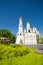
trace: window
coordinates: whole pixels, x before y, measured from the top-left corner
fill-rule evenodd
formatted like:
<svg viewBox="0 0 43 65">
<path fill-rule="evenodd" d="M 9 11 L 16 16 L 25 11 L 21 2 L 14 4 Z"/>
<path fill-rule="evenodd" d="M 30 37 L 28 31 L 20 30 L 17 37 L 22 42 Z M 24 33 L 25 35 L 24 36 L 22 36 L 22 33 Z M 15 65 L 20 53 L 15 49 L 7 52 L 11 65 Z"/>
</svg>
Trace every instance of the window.
<svg viewBox="0 0 43 65">
<path fill-rule="evenodd" d="M 21 36 L 21 33 L 20 34 Z"/>
<path fill-rule="evenodd" d="M 30 30 L 27 31 L 30 32 Z"/>
<path fill-rule="evenodd" d="M 23 40 L 22 42 L 21 38 L 19 43 L 23 44 Z"/>
</svg>

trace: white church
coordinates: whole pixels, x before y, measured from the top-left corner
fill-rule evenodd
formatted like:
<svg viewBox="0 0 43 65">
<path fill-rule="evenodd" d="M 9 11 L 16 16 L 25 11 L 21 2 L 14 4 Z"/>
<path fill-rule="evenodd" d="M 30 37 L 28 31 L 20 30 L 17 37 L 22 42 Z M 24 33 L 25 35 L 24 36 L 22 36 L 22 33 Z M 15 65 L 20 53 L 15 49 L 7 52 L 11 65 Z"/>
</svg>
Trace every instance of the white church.
<svg viewBox="0 0 43 65">
<path fill-rule="evenodd" d="M 30 23 L 28 21 L 26 27 L 23 31 L 22 19 L 22 17 L 20 17 L 19 20 L 19 25 L 17 34 L 16 43 L 17 44 L 22 44 L 26 45 L 31 44 L 37 44 L 36 35 L 39 35 L 39 31 L 37 31 L 37 30 L 34 26 L 31 30 Z"/>
</svg>

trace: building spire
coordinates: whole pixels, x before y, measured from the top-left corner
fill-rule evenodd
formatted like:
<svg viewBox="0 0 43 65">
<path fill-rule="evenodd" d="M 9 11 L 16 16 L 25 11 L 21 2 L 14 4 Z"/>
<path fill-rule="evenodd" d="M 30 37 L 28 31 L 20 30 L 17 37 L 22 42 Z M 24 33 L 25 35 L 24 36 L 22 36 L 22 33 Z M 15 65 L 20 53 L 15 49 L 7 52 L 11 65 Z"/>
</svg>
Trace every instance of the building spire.
<svg viewBox="0 0 43 65">
<path fill-rule="evenodd" d="M 22 22 L 22 17 L 20 17 L 19 20 L 19 32 L 23 32 L 23 28 L 22 25 L 23 27 Z"/>
<path fill-rule="evenodd" d="M 27 29 L 30 29 L 30 24 L 31 23 L 27 22 Z"/>
<path fill-rule="evenodd" d="M 19 20 L 22 20 L 22 17 L 20 17 Z"/>
</svg>

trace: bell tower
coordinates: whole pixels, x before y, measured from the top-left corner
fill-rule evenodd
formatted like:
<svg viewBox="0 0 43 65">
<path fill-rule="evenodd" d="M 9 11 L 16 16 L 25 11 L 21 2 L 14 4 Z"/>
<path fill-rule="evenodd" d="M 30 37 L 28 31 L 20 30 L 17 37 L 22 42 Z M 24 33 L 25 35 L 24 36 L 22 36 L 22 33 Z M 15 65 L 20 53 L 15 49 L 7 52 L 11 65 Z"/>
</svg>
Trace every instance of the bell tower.
<svg viewBox="0 0 43 65">
<path fill-rule="evenodd" d="M 19 20 L 19 25 L 18 32 L 21 33 L 23 32 L 23 28 L 22 21 L 22 17 L 20 17 Z"/>
<path fill-rule="evenodd" d="M 22 17 L 20 17 L 19 20 L 19 25 L 17 35 L 16 44 L 23 44 L 24 42 L 23 30 L 22 19 Z"/>
</svg>

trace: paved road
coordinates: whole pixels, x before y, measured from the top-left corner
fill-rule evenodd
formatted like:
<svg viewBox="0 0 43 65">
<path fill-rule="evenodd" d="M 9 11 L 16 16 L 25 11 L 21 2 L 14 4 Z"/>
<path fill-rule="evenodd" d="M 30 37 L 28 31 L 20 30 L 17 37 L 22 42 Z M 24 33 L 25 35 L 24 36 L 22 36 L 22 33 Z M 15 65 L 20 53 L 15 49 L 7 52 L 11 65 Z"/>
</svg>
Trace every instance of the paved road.
<svg viewBox="0 0 43 65">
<path fill-rule="evenodd" d="M 42 53 L 43 55 L 43 44 L 34 44 L 30 45 L 31 44 L 27 45 L 23 45 L 29 47 L 30 48 L 34 48 L 36 53 Z"/>
<path fill-rule="evenodd" d="M 30 48 L 41 49 L 43 49 L 43 44 L 30 44 L 32 45 L 29 44 L 27 45 L 23 45 L 29 47 Z"/>
</svg>

